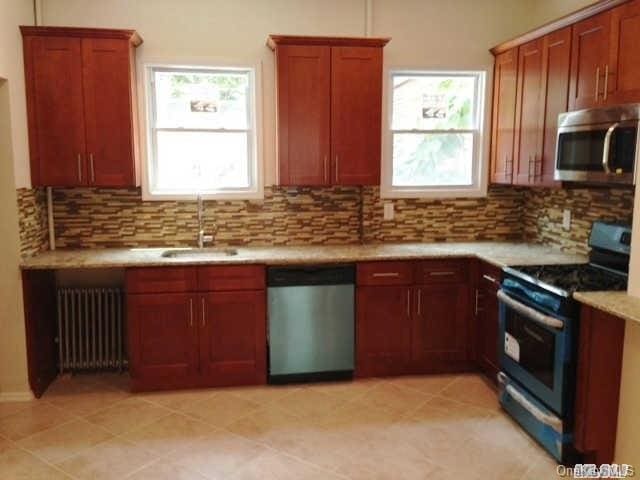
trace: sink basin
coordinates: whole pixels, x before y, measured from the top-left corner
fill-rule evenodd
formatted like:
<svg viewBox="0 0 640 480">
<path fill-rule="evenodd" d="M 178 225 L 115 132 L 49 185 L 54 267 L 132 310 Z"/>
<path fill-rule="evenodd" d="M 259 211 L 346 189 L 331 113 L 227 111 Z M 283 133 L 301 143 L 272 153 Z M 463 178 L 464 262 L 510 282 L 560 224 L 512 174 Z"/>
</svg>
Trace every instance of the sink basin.
<svg viewBox="0 0 640 480">
<path fill-rule="evenodd" d="M 165 258 L 192 258 L 213 257 L 217 257 L 224 256 L 222 257 L 234 256 L 238 254 L 238 250 L 233 248 L 214 248 L 192 249 L 187 248 L 185 249 L 173 249 L 163 252 L 161 256 Z"/>
</svg>

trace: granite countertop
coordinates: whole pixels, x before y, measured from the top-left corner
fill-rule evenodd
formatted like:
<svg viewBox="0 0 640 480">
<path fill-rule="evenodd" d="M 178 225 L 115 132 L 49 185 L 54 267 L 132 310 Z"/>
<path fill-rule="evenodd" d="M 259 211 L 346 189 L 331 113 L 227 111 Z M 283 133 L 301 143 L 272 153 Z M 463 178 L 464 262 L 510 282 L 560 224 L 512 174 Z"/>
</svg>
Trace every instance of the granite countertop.
<svg viewBox="0 0 640 480">
<path fill-rule="evenodd" d="M 623 319 L 636 322 L 640 322 L 640 298 L 631 296 L 626 292 L 597 291 L 599 292 L 575 292 L 574 297 L 577 301 Z"/>
<path fill-rule="evenodd" d="M 466 243 L 425 243 L 312 246 L 238 247 L 236 256 L 224 255 L 222 246 L 216 253 L 202 257 L 165 258 L 162 254 L 171 248 L 131 248 L 63 250 L 48 251 L 23 260 L 21 267 L 25 269 L 57 269 L 116 268 L 140 266 L 164 266 L 218 264 L 249 264 L 282 265 L 344 263 L 364 261 L 459 257 L 476 257 L 500 267 L 508 265 L 582 263 L 587 261 L 586 256 L 567 254 L 552 247 L 528 243 L 500 242 L 470 242 Z"/>
</svg>

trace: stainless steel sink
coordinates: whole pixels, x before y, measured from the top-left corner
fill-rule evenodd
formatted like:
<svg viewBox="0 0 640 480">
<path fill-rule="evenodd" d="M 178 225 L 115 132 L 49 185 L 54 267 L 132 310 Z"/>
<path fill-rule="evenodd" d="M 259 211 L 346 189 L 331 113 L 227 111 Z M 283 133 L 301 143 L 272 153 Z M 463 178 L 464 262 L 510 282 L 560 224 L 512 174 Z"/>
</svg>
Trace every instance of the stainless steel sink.
<svg viewBox="0 0 640 480">
<path fill-rule="evenodd" d="M 233 248 L 212 248 L 192 249 L 187 248 L 183 249 L 173 249 L 164 251 L 161 256 L 165 258 L 191 258 L 214 257 L 223 257 L 234 256 L 238 254 L 238 250 Z"/>
</svg>

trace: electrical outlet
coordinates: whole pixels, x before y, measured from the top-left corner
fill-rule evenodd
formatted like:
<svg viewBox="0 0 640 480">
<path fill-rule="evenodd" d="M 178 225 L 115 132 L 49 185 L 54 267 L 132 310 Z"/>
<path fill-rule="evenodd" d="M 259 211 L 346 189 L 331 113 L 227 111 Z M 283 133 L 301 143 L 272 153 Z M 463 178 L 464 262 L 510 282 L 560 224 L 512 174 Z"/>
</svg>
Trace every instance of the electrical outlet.
<svg viewBox="0 0 640 480">
<path fill-rule="evenodd" d="M 569 231 L 571 228 L 571 218 L 572 214 L 571 210 L 567 209 L 566 208 L 563 212 L 563 220 L 562 225 L 564 230 Z"/>
<path fill-rule="evenodd" d="M 383 219 L 386 220 L 393 220 L 394 218 L 394 205 L 392 202 L 391 202 L 384 203 Z"/>
</svg>

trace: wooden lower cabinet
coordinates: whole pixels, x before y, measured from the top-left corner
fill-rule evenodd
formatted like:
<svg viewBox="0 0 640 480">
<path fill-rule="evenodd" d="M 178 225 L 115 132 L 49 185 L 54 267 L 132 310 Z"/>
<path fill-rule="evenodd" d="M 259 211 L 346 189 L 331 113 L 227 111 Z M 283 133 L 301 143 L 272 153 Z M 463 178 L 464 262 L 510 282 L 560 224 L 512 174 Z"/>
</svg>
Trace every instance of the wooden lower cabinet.
<svg viewBox="0 0 640 480">
<path fill-rule="evenodd" d="M 363 377 L 397 375 L 407 372 L 410 355 L 411 337 L 411 287 L 407 285 L 390 285 L 388 286 L 369 286 L 359 287 L 357 291 L 357 367 L 357 375 Z"/>
<path fill-rule="evenodd" d="M 249 384 L 264 384 L 266 380 L 266 297 L 264 287 L 264 267 L 237 267 L 231 272 L 208 267 L 130 269 L 127 273 L 128 342 L 132 387 L 134 391 L 205 386 L 219 386 Z M 191 279 L 185 282 L 161 282 L 166 277 L 177 279 Z M 193 289 L 194 291 L 167 291 L 167 289 Z M 231 274 L 235 280 L 230 283 Z"/>
<path fill-rule="evenodd" d="M 194 321 L 193 311 L 196 295 L 185 293 L 174 293 L 172 294 L 130 294 L 127 299 L 130 371 L 133 385 L 135 390 L 151 388 L 155 385 L 169 388 L 184 384 L 195 384 L 198 370 L 198 328 Z"/>
<path fill-rule="evenodd" d="M 575 446 L 584 456 L 584 463 L 600 464 L 613 462 L 614 458 L 622 366 L 622 362 L 625 328 L 625 320 L 583 305 L 580 321 L 575 408 Z"/>
<path fill-rule="evenodd" d="M 470 333 L 469 284 L 467 278 L 466 261 L 454 260 L 449 261 L 436 260 L 416 262 L 379 262 L 358 264 L 357 311 L 357 375 L 361 377 L 398 375 L 414 373 L 434 373 L 473 370 L 470 344 Z"/>
<path fill-rule="evenodd" d="M 265 291 L 232 291 L 205 293 L 200 296 L 201 317 L 200 334 L 200 374 L 204 377 L 207 384 L 214 385 L 219 384 L 224 385 L 262 383 L 266 383 L 266 350 Z"/>
<path fill-rule="evenodd" d="M 469 322 L 469 314 L 468 303 L 469 289 L 468 284 L 448 283 L 414 286 L 415 310 L 412 317 L 411 340 L 411 357 L 412 369 L 417 373 L 454 371 L 465 370 L 470 359 L 468 338 Z"/>
<path fill-rule="evenodd" d="M 480 261 L 476 283 L 475 300 L 475 320 L 476 360 L 479 367 L 493 383 L 497 383 L 497 374 L 499 370 L 498 338 L 499 332 L 499 305 L 497 297 L 497 292 L 500 287 L 502 273 L 501 269 Z"/>
</svg>

